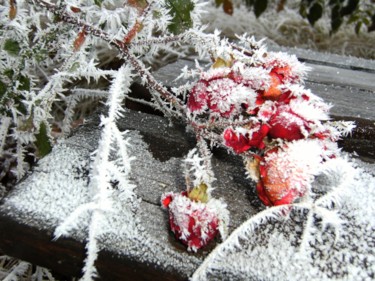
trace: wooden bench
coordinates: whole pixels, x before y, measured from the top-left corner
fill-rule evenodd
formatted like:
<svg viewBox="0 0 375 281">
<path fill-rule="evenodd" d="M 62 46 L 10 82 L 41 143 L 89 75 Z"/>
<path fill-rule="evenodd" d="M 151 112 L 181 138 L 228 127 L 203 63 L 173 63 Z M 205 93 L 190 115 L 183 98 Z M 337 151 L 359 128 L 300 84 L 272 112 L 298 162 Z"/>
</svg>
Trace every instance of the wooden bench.
<svg viewBox="0 0 375 281">
<path fill-rule="evenodd" d="M 167 213 L 160 208 L 160 196 L 165 191 L 181 191 L 185 183 L 181 169 L 182 159 L 195 144 L 195 140 L 182 123 L 170 125 L 169 121 L 160 116 L 129 110 L 119 124 L 120 130 L 128 130 L 131 144 L 131 154 L 136 157 L 132 169 L 132 179 L 137 186 L 136 192 L 142 200 L 137 216 L 144 230 L 137 239 L 130 240 L 115 234 L 117 230 L 121 232 L 121 217 L 115 216 L 110 218 L 113 224 L 113 232 L 109 231 L 101 241 L 102 248 L 96 263 L 99 275 L 102 280 L 187 280 L 219 241 L 215 241 L 197 253 L 190 253 L 179 243 L 168 230 Z M 72 234 L 71 238 L 52 239 L 54 230 L 78 205 L 89 200 L 88 181 L 90 155 L 95 149 L 100 136 L 99 121 L 100 110 L 86 124 L 75 131 L 72 137 L 56 145 L 50 155 L 39 161 L 30 174 L 23 180 L 0 203 L 0 250 L 6 254 L 51 269 L 62 277 L 80 276 L 85 256 L 85 225 L 79 226 Z M 367 162 L 366 167 L 369 171 L 375 171 L 375 92 L 375 62 L 339 56 L 322 54 L 295 49 L 287 49 L 289 53 L 295 53 L 303 61 L 313 68 L 306 82 L 306 87 L 333 104 L 332 114 L 338 119 L 356 120 L 358 126 L 351 136 L 341 141 L 340 145 L 347 151 L 352 153 Z M 228 205 L 231 217 L 230 232 L 263 208 L 256 197 L 255 184 L 247 178 L 240 158 L 221 149 L 214 149 L 213 166 L 217 178 L 214 196 L 223 198 Z M 167 85 L 173 86 L 176 75 L 183 66 L 193 64 L 192 59 L 181 59 L 174 63 L 166 66 L 155 73 L 155 77 Z M 135 86 L 136 91 L 144 91 L 140 86 Z M 63 190 L 68 185 L 74 187 Z"/>
</svg>

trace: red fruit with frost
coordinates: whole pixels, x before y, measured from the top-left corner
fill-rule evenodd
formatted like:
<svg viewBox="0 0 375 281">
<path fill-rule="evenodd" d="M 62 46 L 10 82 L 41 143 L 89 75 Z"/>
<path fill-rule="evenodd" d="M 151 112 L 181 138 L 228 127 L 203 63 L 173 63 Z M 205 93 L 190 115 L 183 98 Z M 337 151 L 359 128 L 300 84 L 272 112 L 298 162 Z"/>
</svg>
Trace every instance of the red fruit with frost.
<svg viewBox="0 0 375 281">
<path fill-rule="evenodd" d="M 288 105 L 282 103 L 277 109 L 275 114 L 270 118 L 269 123 L 270 128 L 269 133 L 270 138 L 279 138 L 290 141 L 305 138 L 306 133 L 310 130 L 308 122 L 303 118 L 294 112 L 292 110 Z"/>
<path fill-rule="evenodd" d="M 250 129 L 246 130 L 240 129 L 244 132 L 237 132 L 230 128 L 226 129 L 223 134 L 225 145 L 232 148 L 236 153 L 241 153 L 246 151 L 252 148 L 256 148 L 263 149 L 265 146 L 264 142 L 264 138 L 266 137 L 269 130 L 269 126 L 264 124 L 260 124 L 262 125 L 257 125 Z"/>
<path fill-rule="evenodd" d="M 260 181 L 258 182 L 256 187 L 259 199 L 267 206 L 274 206 L 293 203 L 294 200 L 302 196 L 305 190 L 303 187 L 300 191 L 296 186 L 300 186 L 300 182 L 296 182 L 294 178 L 288 176 L 289 169 L 287 161 L 285 166 L 281 168 L 279 164 L 278 149 L 274 149 L 268 152 L 267 152 L 266 156 L 274 156 L 270 158 L 264 158 L 260 163 L 259 169 L 260 175 Z"/>
<path fill-rule="evenodd" d="M 229 67 L 218 67 L 202 73 L 201 78 L 192 89 L 187 101 L 187 106 L 190 113 L 201 114 L 205 112 L 211 114 L 216 117 L 220 117 L 229 118 L 242 112 L 249 106 L 254 107 L 256 99 L 256 93 L 254 90 L 240 74 Z"/>
<path fill-rule="evenodd" d="M 252 147 L 249 143 L 249 139 L 245 135 L 238 133 L 237 133 L 230 128 L 229 128 L 224 131 L 223 137 L 224 137 L 225 144 L 227 147 L 231 147 L 235 152 L 239 154 L 248 150 Z"/>
<path fill-rule="evenodd" d="M 259 180 L 257 186 L 258 196 L 263 203 L 268 206 L 288 204 L 292 203 L 298 198 L 302 197 L 311 186 L 314 176 L 319 173 L 323 159 L 322 154 L 324 143 L 316 139 L 305 139 L 290 143 L 282 147 L 270 149 L 259 162 Z"/>
<path fill-rule="evenodd" d="M 283 93 L 280 87 L 284 82 L 286 75 L 287 77 L 291 69 L 288 67 L 274 67 L 269 74 L 270 76 L 270 80 L 271 80 L 269 88 L 265 91 L 263 92 L 262 97 L 265 99 L 274 100 L 278 100 L 278 99 L 282 94 Z"/>
<path fill-rule="evenodd" d="M 208 96 L 206 92 L 206 85 L 204 82 L 200 82 L 193 88 L 190 95 L 189 96 L 187 104 L 188 108 L 191 112 L 194 112 L 201 113 L 207 108 Z"/>
<path fill-rule="evenodd" d="M 169 218 L 170 228 L 175 235 L 176 238 L 188 247 L 188 250 L 196 251 L 205 246 L 212 240 L 213 240 L 218 233 L 221 220 L 219 212 L 214 206 L 222 206 L 217 203 L 215 199 L 210 199 L 208 203 L 196 202 L 192 200 L 187 196 L 187 192 L 180 193 L 182 194 L 172 193 L 163 194 L 161 202 L 164 208 L 168 209 L 169 213 Z"/>
</svg>

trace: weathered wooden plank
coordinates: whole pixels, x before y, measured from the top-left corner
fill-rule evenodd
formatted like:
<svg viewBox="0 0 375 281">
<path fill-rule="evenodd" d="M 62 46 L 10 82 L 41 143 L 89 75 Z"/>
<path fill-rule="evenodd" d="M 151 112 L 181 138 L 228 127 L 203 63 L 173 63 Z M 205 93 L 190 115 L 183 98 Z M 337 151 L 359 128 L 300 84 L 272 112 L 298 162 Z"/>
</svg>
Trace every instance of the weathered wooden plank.
<svg viewBox="0 0 375 281">
<path fill-rule="evenodd" d="M 372 73 L 364 71 L 341 68 L 334 66 L 329 66 L 316 63 L 306 63 L 304 64 L 311 68 L 311 71 L 309 71 L 307 81 L 326 85 L 331 86 L 352 87 L 350 88 L 358 90 L 363 92 L 363 90 L 373 92 L 375 89 L 375 73 Z M 353 95 L 356 95 L 355 91 L 352 91 Z"/>
<path fill-rule="evenodd" d="M 122 272 L 140 272 L 131 280 L 145 280 L 156 273 L 154 280 L 177 280 L 186 279 L 202 261 L 214 244 L 197 254 L 188 253 L 182 245 L 175 241 L 173 236 L 168 230 L 166 213 L 160 207 L 160 196 L 165 191 L 182 191 L 184 187 L 184 180 L 181 168 L 182 157 L 194 146 L 194 138 L 186 132 L 183 126 L 170 126 L 169 121 L 161 117 L 134 112 L 128 112 L 120 123 L 122 128 L 128 130 L 132 145 L 131 152 L 136 158 L 133 162 L 132 180 L 137 186 L 137 194 L 142 200 L 137 216 L 144 231 L 139 240 L 129 241 L 110 232 L 100 243 L 108 254 L 100 253 L 98 263 L 99 274 L 105 280 L 121 280 Z M 88 167 L 90 163 L 90 153 L 95 149 L 100 133 L 97 127 L 99 119 L 97 115 L 92 122 L 84 126 L 71 138 L 62 144 L 55 147 L 52 153 L 41 161 L 30 176 L 17 186 L 13 192 L 4 199 L 0 207 L 0 247 L 6 254 L 48 267 L 63 275 L 77 276 L 80 267 L 83 263 L 86 230 L 84 225 L 72 233 L 73 240 L 60 239 L 52 242 L 52 233 L 59 223 L 79 205 L 89 200 L 87 186 Z M 221 175 L 216 184 L 215 196 L 225 198 L 231 212 L 231 229 L 235 228 L 244 220 L 248 218 L 258 210 L 260 204 L 256 203 L 255 207 L 248 203 L 249 187 L 254 184 L 247 180 L 240 160 L 220 149 L 215 154 L 212 165 L 217 174 Z M 114 228 L 121 228 L 121 217 L 114 217 L 118 222 L 114 224 Z M 15 230 L 22 239 L 12 234 Z M 67 259 L 68 255 L 74 255 L 74 259 Z M 116 269 L 108 270 L 107 264 Z M 76 187 L 71 189 L 67 183 Z M 55 212 L 59 207 L 64 210 Z M 70 242 L 74 245 L 69 249 Z M 156 150 L 155 145 L 161 145 Z"/>
<path fill-rule="evenodd" d="M 133 164 L 132 178 L 137 187 L 137 193 L 143 201 L 138 216 L 152 245 L 143 246 L 142 241 L 131 241 L 133 250 L 129 252 L 119 246 L 131 243 L 120 237 L 115 237 L 111 234 L 101 242 L 104 249 L 99 255 L 97 266 L 102 280 L 122 280 L 123 276 L 136 280 L 178 280 L 184 280 L 190 275 L 214 245 L 210 246 L 196 255 L 186 253 L 183 246 L 178 243 L 168 231 L 166 215 L 159 206 L 160 195 L 165 191 L 182 190 L 184 183 L 181 172 L 181 159 L 194 144 L 194 138 L 185 132 L 184 127 L 179 125 L 171 126 L 165 118 L 134 112 L 127 112 L 121 125 L 122 129 L 132 130 L 132 154 L 137 157 Z M 54 213 L 55 208 L 67 208 L 62 213 L 66 215 L 73 211 L 79 202 L 85 202 L 86 191 L 76 189 L 58 192 L 58 189 L 64 188 L 64 182 L 69 182 L 80 188 L 88 188 L 82 182 L 87 176 L 90 154 L 99 138 L 98 117 L 76 132 L 74 136 L 66 141 L 64 145 L 59 146 L 36 167 L 33 173 L 12 192 L 2 203 L 0 207 L 0 247 L 5 253 L 52 269 L 65 276 L 79 276 L 85 254 L 84 247 L 86 231 L 82 228 L 73 233 L 73 238 L 64 238 L 54 241 L 52 233 L 62 219 L 61 212 Z M 224 198 L 231 213 L 231 229 L 235 228 L 261 208 L 254 192 L 254 184 L 247 180 L 240 160 L 222 150 L 215 150 L 213 164 L 218 179 L 214 196 Z M 71 154 L 70 150 L 74 150 L 75 157 L 83 165 L 73 164 L 70 168 L 67 161 L 74 162 L 69 157 L 64 159 L 61 154 Z M 76 196 L 84 197 L 72 204 L 68 203 Z M 47 177 L 55 172 L 62 173 L 62 177 Z M 37 196 L 41 201 L 34 206 Z M 143 251 L 151 251 L 152 253 L 142 255 Z M 359 132 L 358 138 L 366 138 Z M 49 171 L 45 166 L 50 166 L 54 163 Z M 161 146 L 156 149 L 155 142 Z M 61 162 L 56 165 L 56 158 Z"/>
<path fill-rule="evenodd" d="M 339 68 L 346 69 L 350 69 L 358 71 L 371 73 L 375 73 L 375 61 L 367 59 L 350 56 L 346 56 L 342 55 L 329 53 L 325 52 L 320 52 L 312 50 L 304 49 L 296 47 L 293 48 L 289 47 L 285 47 L 274 44 L 267 44 L 268 49 L 271 51 L 278 51 L 285 52 L 296 55 L 302 62 L 313 64 L 332 66 Z"/>
</svg>

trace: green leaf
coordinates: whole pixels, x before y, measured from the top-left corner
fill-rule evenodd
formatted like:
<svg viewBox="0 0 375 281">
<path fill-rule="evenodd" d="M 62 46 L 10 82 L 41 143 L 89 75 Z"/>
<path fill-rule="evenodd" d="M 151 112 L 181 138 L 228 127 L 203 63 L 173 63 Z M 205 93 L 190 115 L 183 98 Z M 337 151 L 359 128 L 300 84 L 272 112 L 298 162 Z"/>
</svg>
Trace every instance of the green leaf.
<svg viewBox="0 0 375 281">
<path fill-rule="evenodd" d="M 338 5 L 337 5 L 332 8 L 331 19 L 331 25 L 332 33 L 334 33 L 338 30 L 341 25 L 343 21 L 341 14 L 341 7 Z"/>
<path fill-rule="evenodd" d="M 372 20 L 371 25 L 368 26 L 368 32 L 370 32 L 375 31 L 375 13 L 374 15 L 371 20 Z"/>
<path fill-rule="evenodd" d="M 305 18 L 307 17 L 307 7 L 305 2 L 303 1 L 301 1 L 299 9 L 299 12 L 302 17 Z"/>
<path fill-rule="evenodd" d="M 18 42 L 14 40 L 10 39 L 7 39 L 4 44 L 3 50 L 4 49 L 9 54 L 13 56 L 17 56 L 20 52 L 21 49 Z"/>
<path fill-rule="evenodd" d="M 342 8 L 341 11 L 341 15 L 344 16 L 352 14 L 357 8 L 359 3 L 359 0 L 349 0 L 347 5 Z"/>
<path fill-rule="evenodd" d="M 192 27 L 193 23 L 191 18 L 190 13 L 194 8 L 194 3 L 190 0 L 168 0 L 165 2 L 170 14 L 172 18 L 172 20 L 168 27 L 169 31 L 175 34 L 179 34 Z"/>
<path fill-rule="evenodd" d="M 256 0 L 254 4 L 254 12 L 257 18 L 258 17 L 266 10 L 268 4 L 268 0 Z"/>
<path fill-rule="evenodd" d="M 330 6 L 336 5 L 340 5 L 340 1 L 338 0 L 330 0 L 329 3 Z"/>
<path fill-rule="evenodd" d="M 104 1 L 105 0 L 94 0 L 94 2 L 97 6 L 101 7 L 101 6 Z"/>
<path fill-rule="evenodd" d="M 13 79 L 14 71 L 11 69 L 8 69 L 4 70 L 4 75 L 6 75 L 9 79 Z"/>
<path fill-rule="evenodd" d="M 50 141 L 48 137 L 47 131 L 47 127 L 45 123 L 43 121 L 40 126 L 39 132 L 36 136 L 36 138 L 35 145 L 37 149 L 37 153 L 39 157 L 43 157 L 49 153 L 52 149 L 52 147 Z"/>
<path fill-rule="evenodd" d="M 323 7 L 322 5 L 318 3 L 314 3 L 309 10 L 309 13 L 307 14 L 307 18 L 310 24 L 312 25 L 316 24 L 314 23 L 321 18 L 323 13 Z"/>
<path fill-rule="evenodd" d="M 80 65 L 80 63 L 78 62 L 74 62 L 70 68 L 69 70 L 70 72 L 74 72 L 79 69 Z"/>
<path fill-rule="evenodd" d="M 368 26 L 371 24 L 370 19 L 366 18 L 362 18 L 363 25 L 364 23 L 367 27 Z"/>
<path fill-rule="evenodd" d="M 20 84 L 19 83 L 18 89 L 21 90 L 30 91 L 30 79 L 28 77 L 24 76 L 20 76 L 19 80 Z"/>
<path fill-rule="evenodd" d="M 223 5 L 224 0 L 215 0 L 216 7 L 219 7 L 222 3 Z"/>
<path fill-rule="evenodd" d="M 0 98 L 4 98 L 3 97 L 5 94 L 7 89 L 7 85 L 3 82 L 0 80 Z"/>
<path fill-rule="evenodd" d="M 245 5 L 248 7 L 252 7 L 254 4 L 254 0 L 245 0 Z"/>
<path fill-rule="evenodd" d="M 362 26 L 362 22 L 357 22 L 357 23 L 355 27 L 355 33 L 358 35 L 360 32 Z"/>
<path fill-rule="evenodd" d="M 360 16 L 358 14 L 354 14 L 352 15 L 351 15 L 347 22 L 347 24 L 351 24 L 359 21 L 360 20 Z"/>
</svg>

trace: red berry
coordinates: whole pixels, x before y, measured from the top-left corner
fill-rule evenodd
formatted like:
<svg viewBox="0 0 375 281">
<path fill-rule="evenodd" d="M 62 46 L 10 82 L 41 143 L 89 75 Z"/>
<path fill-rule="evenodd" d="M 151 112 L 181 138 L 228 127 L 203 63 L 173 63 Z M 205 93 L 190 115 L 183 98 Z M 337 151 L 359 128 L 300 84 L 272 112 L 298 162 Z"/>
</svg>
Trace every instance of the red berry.
<svg viewBox="0 0 375 281">
<path fill-rule="evenodd" d="M 196 202 L 187 197 L 187 192 L 180 193 L 182 194 L 172 193 L 168 193 L 162 196 L 162 203 L 169 211 L 169 217 L 170 227 L 176 238 L 188 247 L 188 250 L 196 251 L 205 246 L 212 240 L 215 238 L 219 231 L 219 225 L 223 223 L 226 219 L 222 217 L 223 209 L 225 209 L 224 213 L 227 212 L 224 205 L 219 201 L 211 198 L 208 203 Z"/>
<path fill-rule="evenodd" d="M 265 146 L 263 139 L 267 136 L 269 130 L 269 126 L 265 124 L 258 124 L 249 129 L 241 128 L 241 132 L 237 132 L 230 128 L 228 128 L 224 131 L 223 138 L 224 136 L 225 145 L 232 148 L 236 153 L 241 153 L 246 151 L 252 148 L 256 148 L 263 149 Z"/>
<path fill-rule="evenodd" d="M 301 139 L 305 137 L 304 133 L 309 132 L 308 122 L 304 119 L 292 111 L 292 109 L 288 105 L 282 104 L 284 105 L 279 106 L 275 114 L 270 118 L 269 123 L 270 126 L 269 135 L 272 138 L 279 138 L 290 141 L 295 140 Z"/>
<path fill-rule="evenodd" d="M 318 140 L 305 140 L 305 139 L 290 143 L 282 147 L 273 148 L 266 153 L 259 163 L 259 180 L 257 186 L 258 195 L 261 201 L 267 206 L 287 204 L 291 204 L 298 198 L 302 197 L 310 187 L 312 180 L 319 170 L 323 159 L 322 155 L 324 144 Z"/>
</svg>

